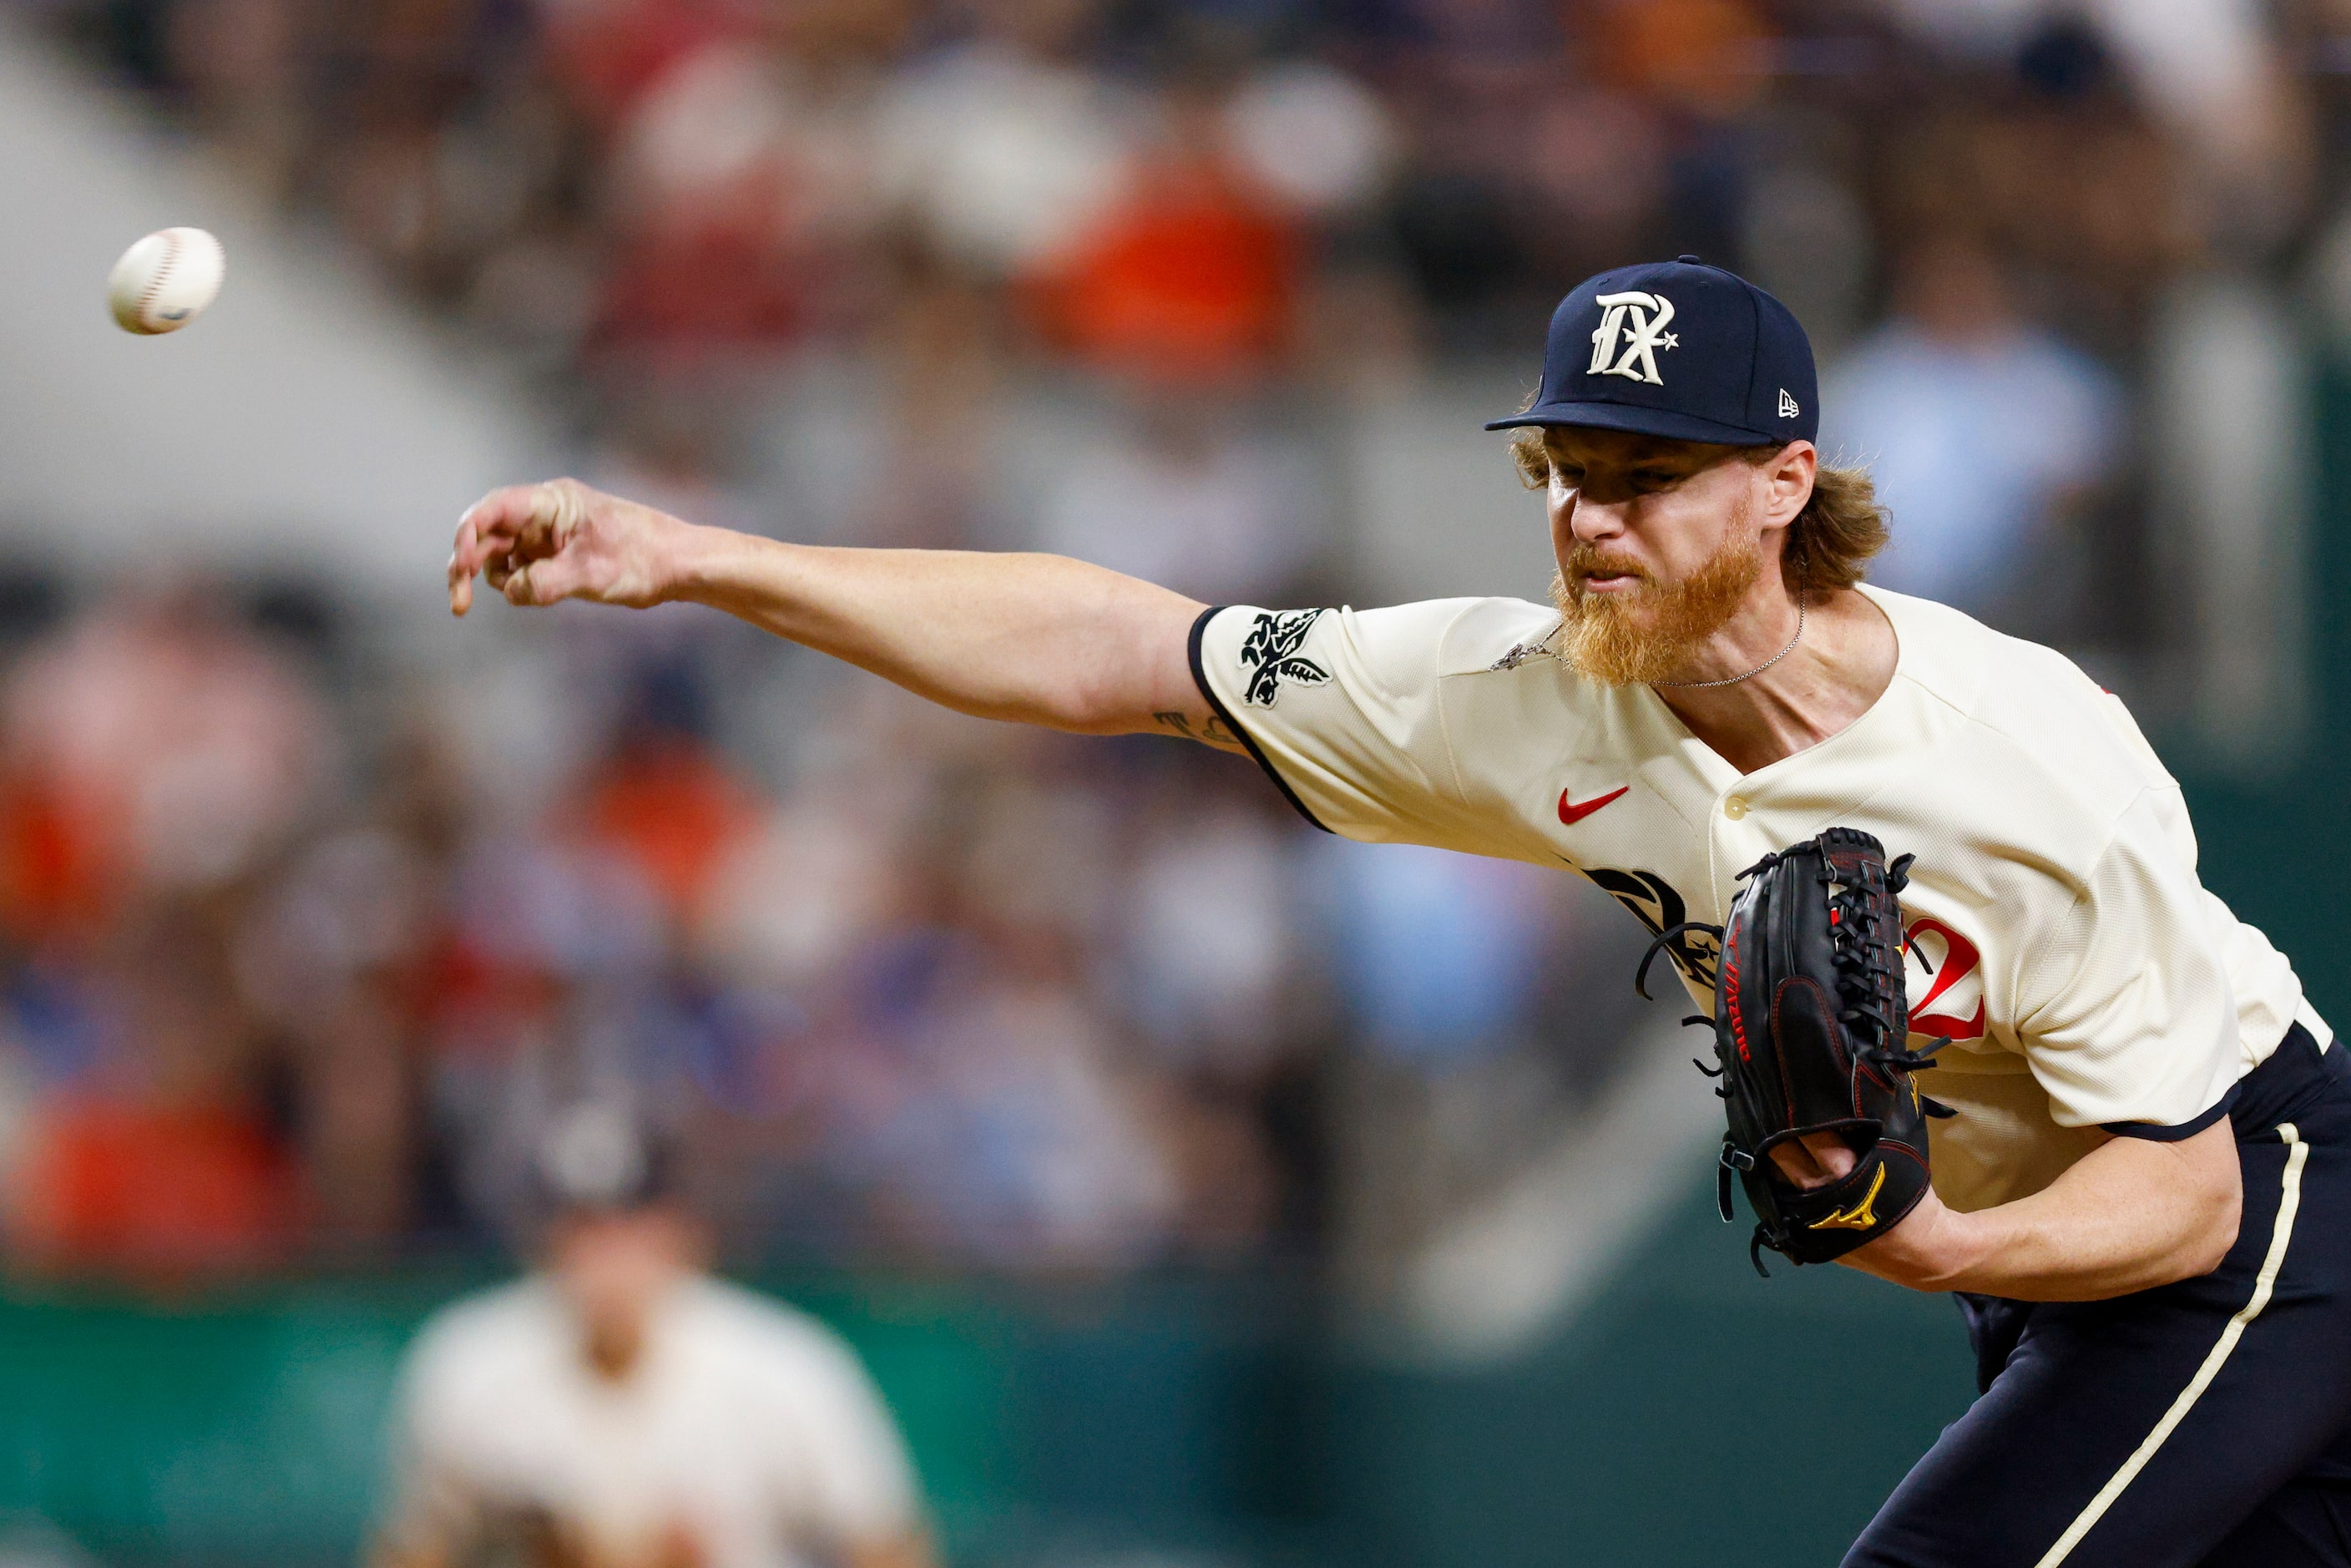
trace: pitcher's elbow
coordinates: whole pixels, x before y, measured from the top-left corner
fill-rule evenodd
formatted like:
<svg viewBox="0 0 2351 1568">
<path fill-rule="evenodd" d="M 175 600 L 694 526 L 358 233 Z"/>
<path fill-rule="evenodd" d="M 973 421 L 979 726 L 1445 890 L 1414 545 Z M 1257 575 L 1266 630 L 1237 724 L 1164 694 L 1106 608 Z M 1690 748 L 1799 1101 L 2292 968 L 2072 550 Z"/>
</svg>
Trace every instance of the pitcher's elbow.
<svg viewBox="0 0 2351 1568">
<path fill-rule="evenodd" d="M 2226 1260 L 2238 1239 L 2242 1216 L 2242 1197 L 2241 1185 L 2231 1180 L 2223 1190 L 2213 1193 L 2205 1206 L 2201 1221 L 2188 1250 L 2182 1278 L 2198 1277 L 2213 1272 Z"/>
<path fill-rule="evenodd" d="M 2224 1188 L 2217 1184 L 2194 1196 L 2192 1212 L 2183 1219 L 2167 1246 L 2148 1259 L 2131 1289 L 2150 1289 L 2210 1274 L 2227 1260 L 2239 1237 L 2242 1208 L 2241 1190 L 2232 1179 Z"/>
</svg>

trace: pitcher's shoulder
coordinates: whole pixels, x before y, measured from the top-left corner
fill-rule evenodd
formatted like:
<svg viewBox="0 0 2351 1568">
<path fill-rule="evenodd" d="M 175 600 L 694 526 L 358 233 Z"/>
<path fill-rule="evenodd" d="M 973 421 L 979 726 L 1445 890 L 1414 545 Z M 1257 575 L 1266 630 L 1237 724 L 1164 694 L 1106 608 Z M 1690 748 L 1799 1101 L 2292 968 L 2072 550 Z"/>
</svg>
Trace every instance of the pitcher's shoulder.
<svg viewBox="0 0 2351 1568">
<path fill-rule="evenodd" d="M 1438 674 L 1446 676 L 1510 672 L 1534 662 L 1552 662 L 1552 648 L 1561 618 L 1554 607 L 1513 598 L 1493 597 L 1448 601 L 1452 608 L 1440 644 Z"/>
<path fill-rule="evenodd" d="M 2122 700 L 2056 649 L 1997 631 L 1958 610 L 1931 601 L 1870 588 L 1865 591 L 1887 612 L 1901 643 L 1900 674 L 1956 712 L 1980 738 L 1988 732 L 2011 742 L 2017 759 L 2102 797 L 2174 783 Z"/>
</svg>

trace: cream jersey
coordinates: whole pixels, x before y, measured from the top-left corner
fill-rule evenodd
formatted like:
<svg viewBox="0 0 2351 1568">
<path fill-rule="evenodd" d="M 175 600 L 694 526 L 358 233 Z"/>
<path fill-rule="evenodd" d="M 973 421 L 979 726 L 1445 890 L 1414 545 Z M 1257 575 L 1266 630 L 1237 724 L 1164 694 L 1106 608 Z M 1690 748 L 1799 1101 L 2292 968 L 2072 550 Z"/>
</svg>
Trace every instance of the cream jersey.
<svg viewBox="0 0 2351 1568">
<path fill-rule="evenodd" d="M 535 1278 L 454 1304 L 427 1324 L 407 1355 L 397 1396 L 394 1494 L 383 1528 L 394 1546 L 466 1548 L 552 1527 L 583 1545 L 596 1562 L 653 1562 L 664 1540 L 683 1530 L 710 1568 L 792 1568 L 830 1560 L 841 1546 L 896 1541 L 918 1527 L 914 1476 L 893 1423 L 851 1349 L 825 1326 L 780 1304 L 712 1279 L 685 1281 L 655 1315 L 641 1364 L 619 1384 L 599 1378 L 584 1361 L 578 1322 L 552 1286 Z"/>
<path fill-rule="evenodd" d="M 1502 599 L 1438 601 L 1367 612 L 1213 609 L 1195 624 L 1191 660 L 1203 694 L 1298 807 L 1321 827 L 1363 841 L 1411 842 L 1573 869 L 1618 900 L 1655 933 L 1688 919 L 1721 924 L 1743 871 L 1762 856 L 1842 823 L 1917 857 L 1901 902 L 1913 952 L 1907 978 L 1914 1047 L 1949 1036 L 1925 1087 L 1959 1113 L 1930 1128 L 1935 1187 L 1952 1207 L 1976 1209 L 2032 1194 L 2110 1133 L 2182 1137 L 2222 1115 L 2237 1084 L 2299 1019 L 2322 1044 L 2331 1038 L 2287 960 L 2198 882 L 2195 843 L 2181 794 L 2121 704 L 2054 651 L 2005 636 L 1938 603 L 1865 588 L 1898 636 L 1897 669 L 1885 694 L 1844 732 L 1750 774 L 1742 774 L 1687 731 L 1651 687 L 1608 687 L 1541 652 L 1558 620 L 1550 607 Z M 1673 952 L 1686 986 L 1711 1011 L 1715 945 L 1695 933 Z"/>
</svg>

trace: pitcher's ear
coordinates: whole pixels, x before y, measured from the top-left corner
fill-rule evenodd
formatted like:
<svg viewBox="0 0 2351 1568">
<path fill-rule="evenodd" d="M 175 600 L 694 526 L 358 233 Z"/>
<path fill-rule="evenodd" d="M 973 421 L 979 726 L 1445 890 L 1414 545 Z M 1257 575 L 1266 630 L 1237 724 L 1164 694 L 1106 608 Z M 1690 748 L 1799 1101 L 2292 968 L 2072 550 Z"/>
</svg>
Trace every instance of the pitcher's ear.
<svg viewBox="0 0 2351 1568">
<path fill-rule="evenodd" d="M 1819 466 L 1817 450 L 1810 441 L 1798 440 L 1786 444 L 1763 463 L 1771 492 L 1768 506 L 1768 520 L 1774 524 L 1792 524 L 1810 500 Z"/>
</svg>

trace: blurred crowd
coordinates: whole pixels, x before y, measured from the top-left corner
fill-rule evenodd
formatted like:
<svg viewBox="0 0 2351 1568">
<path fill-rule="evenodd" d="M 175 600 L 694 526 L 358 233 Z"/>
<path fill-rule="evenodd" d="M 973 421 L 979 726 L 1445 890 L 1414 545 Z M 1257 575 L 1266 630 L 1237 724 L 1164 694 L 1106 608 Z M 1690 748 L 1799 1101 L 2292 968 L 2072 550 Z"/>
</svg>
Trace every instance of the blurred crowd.
<svg viewBox="0 0 2351 1568">
<path fill-rule="evenodd" d="M 1687 252 L 1745 270 L 1796 308 L 1823 356 L 1829 451 L 1872 465 L 1896 520 L 1879 580 L 2107 657 L 2101 678 L 2152 680 L 2186 619 L 2158 523 L 2166 366 L 2250 339 L 2196 289 L 2327 262 L 2351 115 L 2351 5 L 2323 0 L 42 0 L 48 18 L 288 213 L 372 262 L 567 413 L 589 478 L 699 518 L 810 539 L 1050 548 L 1221 601 L 1325 602 L 1357 591 L 1341 421 L 1440 367 L 1506 355 L 1531 384 L 1543 319 L 1566 286 L 1601 266 Z M 37 614 L 0 593 L 15 638 L 0 708 L 0 1145 L 13 1253 L 27 1265 L 168 1274 L 527 1234 L 526 1154 L 560 1104 L 606 1093 L 684 1129 L 702 1199 L 738 1253 L 861 1262 L 1097 1270 L 1314 1251 L 1350 1223 L 1350 1195 L 1447 1182 L 1427 1140 L 1493 1156 L 1602 1075 L 1624 1028 L 1621 952 L 1558 875 L 1321 840 L 1246 765 L 1168 741 L 1077 742 L 955 719 L 693 612 L 548 617 L 444 687 L 366 648 L 363 613 L 287 589 L 144 583 Z M 2226 433 L 2230 408 L 2179 404 Z"/>
<path fill-rule="evenodd" d="M 2147 449 L 2173 439 L 2148 392 L 2198 331 L 2196 281 L 2278 271 L 2322 249 L 2338 203 L 2351 18 L 2341 0 L 43 0 L 38 5 L 287 211 L 324 226 L 461 329 L 535 373 L 582 439 L 631 471 L 722 491 L 706 507 L 807 538 L 1042 544 L 1154 573 L 1210 598 L 1347 580 L 1332 536 L 1349 502 L 1315 413 L 1407 386 L 1428 364 L 1505 353 L 1526 371 L 1544 313 L 1573 279 L 1625 259 L 1690 252 L 1745 270 L 1791 302 L 1830 361 L 1829 446 L 1874 465 L 1902 524 L 1882 580 L 2126 659 L 2178 632 L 2125 606 L 2162 596 Z M 1041 471 L 1021 465 L 1020 413 L 1045 388 L 1086 417 L 1056 425 Z"/>
<path fill-rule="evenodd" d="M 629 619 L 569 610 L 464 691 L 372 691 L 314 597 L 155 585 L 43 621 L 18 643 L 0 698 L 0 1192 L 18 1266 L 153 1281 L 532 1241 L 548 1128 L 585 1103 L 619 1108 L 684 1150 L 680 1184 L 740 1260 L 1086 1272 L 1296 1257 L 1318 1244 L 1327 1160 L 1316 1087 L 1343 1033 L 1404 1074 L 1444 1074 L 1520 1048 L 1562 1009 L 1563 880 L 1530 869 L 1381 855 L 1311 834 L 1246 762 L 1176 741 L 1081 742 L 956 717 L 684 607 Z M 1335 968 L 1374 977 L 1338 1001 Z"/>
</svg>

